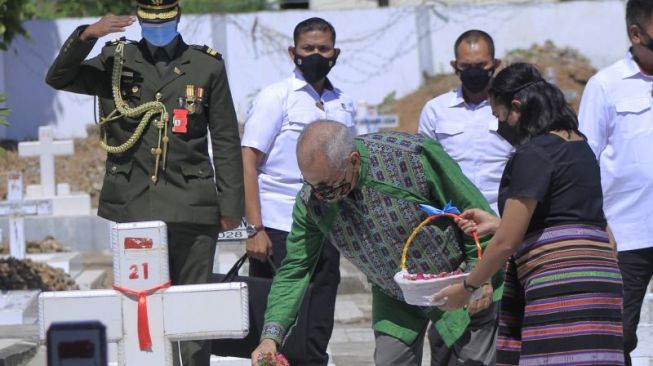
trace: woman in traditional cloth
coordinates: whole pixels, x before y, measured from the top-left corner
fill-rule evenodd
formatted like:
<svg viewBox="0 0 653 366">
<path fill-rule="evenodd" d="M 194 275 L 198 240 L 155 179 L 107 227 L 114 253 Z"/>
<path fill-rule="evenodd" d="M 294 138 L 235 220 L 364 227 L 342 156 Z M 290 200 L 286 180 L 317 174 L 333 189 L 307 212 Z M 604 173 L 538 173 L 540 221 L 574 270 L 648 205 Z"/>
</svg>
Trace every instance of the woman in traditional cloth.
<svg viewBox="0 0 653 366">
<path fill-rule="evenodd" d="M 482 285 L 499 269 L 505 266 L 508 259 L 497 349 L 497 365 L 623 365 L 622 312 L 622 282 L 615 254 L 614 241 L 610 240 L 602 208 L 602 194 L 599 166 L 583 134 L 579 132 L 577 118 L 558 88 L 544 80 L 534 66 L 526 63 L 516 63 L 498 73 L 490 89 L 490 98 L 493 114 L 504 124 L 516 129 L 519 145 L 504 170 L 499 191 L 499 207 L 501 219 L 476 209 L 464 211 L 458 225 L 467 233 L 477 230 L 481 234 L 495 233 L 483 257 L 463 283 L 451 286 L 436 295 L 434 300 L 447 300 L 441 308 L 450 309 L 466 306 L 474 290 Z"/>
</svg>

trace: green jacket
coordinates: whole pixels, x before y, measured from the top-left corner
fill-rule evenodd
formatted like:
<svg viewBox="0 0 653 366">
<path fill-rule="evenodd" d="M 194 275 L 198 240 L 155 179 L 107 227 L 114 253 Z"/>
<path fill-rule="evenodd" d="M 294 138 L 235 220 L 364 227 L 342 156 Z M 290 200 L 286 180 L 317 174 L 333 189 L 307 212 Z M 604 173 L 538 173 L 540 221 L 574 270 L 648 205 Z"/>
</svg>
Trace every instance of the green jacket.
<svg viewBox="0 0 653 366">
<path fill-rule="evenodd" d="M 242 162 L 237 120 L 230 92 L 224 63 L 219 54 L 206 47 L 189 46 L 179 37 L 174 56 L 164 74 L 159 74 L 144 40 L 138 43 L 127 41 L 124 47 L 124 64 L 120 80 L 123 99 L 133 108 L 154 100 L 158 92 L 170 117 L 166 122 L 169 142 L 165 167 L 159 167 L 157 181 L 153 181 L 155 162 L 153 151 L 158 145 L 159 131 L 151 122 L 147 125 L 141 137 L 132 148 L 123 153 L 107 154 L 106 171 L 100 197 L 98 215 L 116 222 L 159 220 L 170 223 L 217 224 L 221 216 L 242 217 L 244 196 Z M 111 90 L 112 84 L 111 77 L 117 41 L 108 42 L 98 56 L 85 60 L 97 40 L 82 41 L 79 37 L 85 26 L 81 26 L 67 39 L 47 75 L 46 82 L 56 89 L 98 96 L 101 115 L 106 116 L 116 109 Z M 187 85 L 191 85 L 195 94 L 202 87 L 203 97 L 192 114 L 188 114 L 187 133 L 172 133 L 173 109 L 183 106 L 178 98 L 187 96 Z M 113 146 L 122 144 L 131 136 L 141 117 L 122 117 L 106 125 L 107 143 Z M 208 150 L 208 137 L 212 146 L 214 172 Z"/>
<path fill-rule="evenodd" d="M 430 320 L 434 322 L 445 343 L 449 346 L 463 334 L 470 319 L 466 310 L 443 312 L 436 308 L 409 305 L 403 301 L 403 294 L 392 278 L 400 269 L 400 258 L 405 241 L 412 231 L 427 215 L 420 210 L 419 203 L 426 203 L 442 208 L 449 200 L 460 209 L 476 207 L 492 212 L 489 205 L 481 194 L 464 175 L 457 164 L 444 151 L 438 142 L 420 135 L 386 132 L 359 136 L 356 140 L 357 149 L 361 156 L 361 170 L 357 188 L 344 199 L 335 204 L 320 201 L 311 196 L 310 187 L 304 186 L 297 197 L 293 213 L 293 224 L 286 243 L 287 255 L 275 277 L 268 301 L 262 338 L 270 338 L 281 344 L 293 323 L 320 253 L 322 241 L 325 237 L 349 260 L 366 275 L 373 286 L 373 326 L 375 330 L 396 337 L 408 344 L 412 343 Z M 472 266 L 477 259 L 475 244 L 471 238 L 463 237 L 456 225 L 448 219 L 443 219 L 432 225 L 427 225 L 415 238 L 408 252 L 407 265 L 410 272 L 438 273 Z M 494 276 L 495 301 L 502 295 L 502 273 Z"/>
</svg>

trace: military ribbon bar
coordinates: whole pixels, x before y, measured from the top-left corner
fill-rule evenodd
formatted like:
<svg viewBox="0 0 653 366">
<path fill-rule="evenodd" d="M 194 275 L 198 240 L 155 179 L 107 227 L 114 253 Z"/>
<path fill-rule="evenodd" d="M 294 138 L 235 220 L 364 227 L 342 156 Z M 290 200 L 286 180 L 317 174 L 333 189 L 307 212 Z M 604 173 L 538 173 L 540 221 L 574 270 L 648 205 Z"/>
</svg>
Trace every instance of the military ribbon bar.
<svg viewBox="0 0 653 366">
<path fill-rule="evenodd" d="M 137 319 L 139 346 L 141 351 L 145 351 L 150 349 L 152 345 L 151 336 L 149 330 L 149 323 L 147 309 L 147 296 L 151 295 L 158 291 L 158 290 L 167 288 L 171 286 L 171 281 L 166 282 L 146 290 L 139 291 L 115 285 L 112 285 L 113 289 L 125 295 L 137 297 L 138 299 L 138 310 Z"/>
</svg>

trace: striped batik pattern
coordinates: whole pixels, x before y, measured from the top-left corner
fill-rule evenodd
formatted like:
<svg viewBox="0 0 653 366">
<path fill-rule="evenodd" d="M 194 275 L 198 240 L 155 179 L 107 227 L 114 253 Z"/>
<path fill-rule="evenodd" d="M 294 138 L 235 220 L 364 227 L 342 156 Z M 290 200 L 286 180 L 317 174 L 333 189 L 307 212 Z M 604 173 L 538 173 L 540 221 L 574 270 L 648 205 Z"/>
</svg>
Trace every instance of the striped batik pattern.
<svg viewBox="0 0 653 366">
<path fill-rule="evenodd" d="M 605 232 L 592 226 L 574 225 L 551 227 L 529 236 L 508 263 L 497 344 L 497 365 L 624 365 L 622 330 L 622 281 L 615 255 Z"/>
</svg>

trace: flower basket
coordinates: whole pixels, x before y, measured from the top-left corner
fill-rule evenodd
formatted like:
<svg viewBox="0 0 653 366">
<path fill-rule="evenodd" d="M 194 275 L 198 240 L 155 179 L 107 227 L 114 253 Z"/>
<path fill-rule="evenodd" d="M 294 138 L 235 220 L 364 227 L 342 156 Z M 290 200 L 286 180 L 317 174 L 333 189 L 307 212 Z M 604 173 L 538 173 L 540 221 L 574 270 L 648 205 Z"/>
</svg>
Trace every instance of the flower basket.
<svg viewBox="0 0 653 366">
<path fill-rule="evenodd" d="M 395 274 L 394 279 L 401 289 L 405 300 L 408 304 L 422 306 L 434 306 L 441 305 L 445 301 L 436 303 L 432 301 L 433 296 L 445 288 L 453 284 L 462 283 L 468 274 L 458 270 L 448 273 L 444 272 L 439 274 L 417 273 L 413 274 L 409 273 L 406 265 L 408 249 L 413 240 L 422 228 L 435 219 L 442 216 L 447 216 L 455 219 L 459 217 L 460 211 L 449 203 L 442 210 L 426 205 L 419 206 L 430 215 L 416 227 L 406 241 L 403 248 L 401 260 L 401 270 Z M 478 258 L 482 258 L 482 251 L 477 233 L 473 232 L 473 237 L 476 245 Z M 480 298 L 482 292 L 479 288 L 472 296 L 473 300 Z"/>
</svg>

